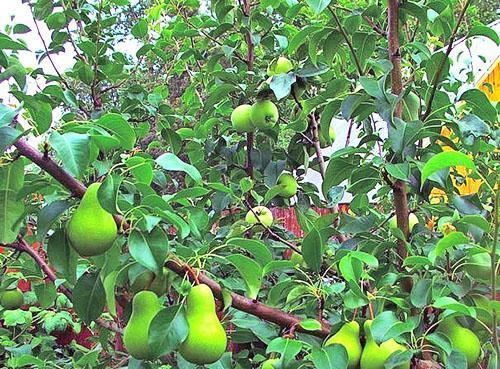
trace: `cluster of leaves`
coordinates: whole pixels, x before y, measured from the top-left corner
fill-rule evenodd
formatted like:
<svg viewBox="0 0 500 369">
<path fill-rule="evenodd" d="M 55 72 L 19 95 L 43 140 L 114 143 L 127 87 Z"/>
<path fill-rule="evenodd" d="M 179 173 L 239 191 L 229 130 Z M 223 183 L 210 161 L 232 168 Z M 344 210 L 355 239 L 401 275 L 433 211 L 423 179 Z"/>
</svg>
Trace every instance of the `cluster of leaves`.
<svg viewBox="0 0 500 369">
<path fill-rule="evenodd" d="M 38 301 L 29 311 L 3 312 L 2 349 L 8 367 L 103 367 L 123 363 L 123 354 L 115 352 L 114 333 L 97 326 L 97 318 L 126 320 L 130 311 L 130 286 L 144 269 L 161 276 L 165 262 L 174 258 L 203 270 L 223 285 L 225 318 L 235 354 L 228 352 L 213 368 L 253 368 L 271 354 L 282 358 L 282 368 L 313 367 L 346 368 L 345 352 L 337 346 L 322 348 L 322 340 L 306 333 L 282 336 L 289 327 L 279 327 L 231 307 L 230 290 L 303 318 L 301 328 L 312 333 L 321 327 L 319 318 L 336 327 L 356 314 L 364 320 L 369 303 L 375 312 L 374 335 L 378 341 L 399 338 L 420 358 L 430 342 L 438 353 L 434 358 L 454 369 L 465 368 L 465 359 L 443 335 L 432 333 L 441 310 L 462 315 L 467 326 L 484 327 L 475 321 L 490 311 L 475 306 L 471 296 L 491 294 L 491 284 L 475 280 L 462 269 L 469 256 L 479 251 L 494 252 L 498 228 L 490 226 L 497 180 L 498 110 L 479 89 L 463 90 L 461 83 L 450 76 L 451 59 L 438 47 L 447 44 L 457 25 L 455 2 L 444 0 L 400 3 L 402 69 L 405 88 L 399 97 L 390 92 L 392 66 L 387 50 L 387 8 L 379 3 L 358 4 L 349 2 L 265 0 L 252 6 L 248 15 L 237 2 L 218 0 L 201 9 L 197 0 L 155 2 L 139 17 L 129 17 L 129 0 L 30 1 L 36 29 L 18 23 L 0 34 L 0 82 L 9 85 L 11 106 L 5 100 L 0 106 L 0 244 L 10 244 L 21 234 L 30 242 L 40 242 L 59 280 L 32 286 Z M 102 180 L 98 201 L 110 213 L 123 215 L 131 226 L 105 255 L 80 259 L 67 241 L 65 226 L 76 202 L 65 186 L 20 155 L 12 145 L 26 138 L 43 144 L 38 148 L 83 184 Z M 128 366 L 161 368 L 163 359 L 180 368 L 195 367 L 172 354 L 187 334 L 181 303 L 190 286 L 185 277 L 172 277 L 164 308 L 150 329 L 150 343 L 162 360 L 142 364 L 131 358 Z M 234 106 L 272 96 L 280 110 L 281 121 L 272 129 L 256 133 L 250 154 L 246 150 L 247 138 L 232 131 L 229 117 Z M 95 337 L 96 347 L 90 351 L 74 344 L 75 359 L 62 349 L 61 355 L 47 354 L 54 340 L 28 330 L 19 336 L 17 325 L 29 329 L 35 319 L 49 333 L 61 325 L 85 323 L 104 334 Z M 324 180 L 313 184 L 302 179 L 312 171 L 320 171 L 320 159 L 311 142 L 312 121 L 317 120 L 325 138 L 334 117 L 339 132 L 351 124 L 359 134 L 353 144 L 328 154 Z M 274 207 L 293 207 L 304 237 L 292 234 L 276 222 L 271 230 L 251 226 L 243 220 L 249 202 Z M 410 208 L 420 220 L 408 239 L 386 222 L 395 212 L 392 192 L 396 180 L 407 185 Z M 37 60 L 54 63 L 51 69 L 23 67 L 22 53 L 30 52 L 22 34 L 37 36 L 38 27 L 48 27 L 50 36 Z M 46 277 L 28 254 L 16 255 L 5 247 L 3 263 L 33 282 Z M 284 170 L 299 178 L 300 188 L 293 202 L 276 197 L 273 188 Z M 295 65 L 294 71 L 268 79 L 267 68 L 279 55 L 286 55 Z M 56 304 L 56 286 L 63 284 L 73 290 L 74 316 Z M 398 118 L 393 111 L 410 93 L 418 96 L 417 110 Z M 498 44 L 498 35 L 480 23 L 470 28 L 467 37 L 486 36 Z M 496 358 L 489 328 L 483 333 L 484 352 L 493 369 Z M 472 179 L 483 181 L 477 193 L 459 193 L 460 184 Z M 62 54 L 75 58 L 69 71 L 53 70 Z M 301 249 L 304 263 L 295 264 L 289 260 L 289 243 Z M 433 222 L 448 216 L 455 231 L 445 235 Z M 335 210 L 345 194 L 353 195 L 348 215 Z M 445 201 L 435 204 L 429 199 L 437 188 Z M 404 243 L 408 255 L 398 255 L 397 242 Z M 469 178 L 454 169 L 459 165 L 470 169 Z M 321 216 L 313 207 L 327 208 L 333 211 Z M 414 283 L 411 291 L 403 288 L 408 278 Z M 295 87 L 299 82 L 305 91 L 299 96 Z M 2 277 L 2 289 L 13 283 Z M 452 132 L 451 138 L 442 134 L 443 127 Z M 443 144 L 455 150 L 443 154 Z M 249 178 L 248 161 L 253 166 L 253 176 Z M 498 309 L 498 303 L 490 301 L 490 310 Z M 39 78 L 46 84 L 33 88 Z"/>
</svg>

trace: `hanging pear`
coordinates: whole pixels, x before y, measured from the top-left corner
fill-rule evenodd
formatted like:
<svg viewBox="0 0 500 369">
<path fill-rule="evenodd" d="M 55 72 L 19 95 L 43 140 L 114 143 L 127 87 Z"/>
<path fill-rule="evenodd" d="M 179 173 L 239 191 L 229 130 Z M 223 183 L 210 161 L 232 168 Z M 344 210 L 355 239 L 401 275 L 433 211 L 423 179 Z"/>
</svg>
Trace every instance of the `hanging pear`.
<svg viewBox="0 0 500 369">
<path fill-rule="evenodd" d="M 481 347 L 480 341 L 476 334 L 468 328 L 462 327 L 454 317 L 447 317 L 439 324 L 438 331 L 446 335 L 451 341 L 453 348 L 463 353 L 467 360 L 468 368 L 475 368 L 480 355 Z"/>
<path fill-rule="evenodd" d="M 364 324 L 364 328 L 366 341 L 364 349 L 361 356 L 361 369 L 384 369 L 384 365 L 386 361 L 391 355 L 393 353 L 397 351 L 407 351 L 406 347 L 398 343 L 393 338 L 384 342 L 379 346 L 374 339 L 371 333 L 372 320 L 367 320 Z M 397 367 L 397 369 L 410 369 L 410 361 Z"/>
<path fill-rule="evenodd" d="M 72 246 L 80 256 L 93 256 L 105 253 L 112 245 L 117 235 L 117 227 L 112 215 L 103 209 L 98 200 L 97 195 L 98 190 L 101 184 L 99 183 L 93 183 L 88 188 L 82 199 L 80 204 L 70 219 L 67 230 L 68 237 Z"/>
<path fill-rule="evenodd" d="M 361 359 L 362 348 L 359 335 L 360 331 L 359 324 L 355 321 L 351 321 L 351 322 L 344 324 L 340 330 L 333 336 L 326 341 L 325 346 L 335 344 L 339 344 L 343 345 L 347 352 L 349 361 L 348 364 L 348 369 L 355 369 L 359 367 L 360 357 Z"/>
<path fill-rule="evenodd" d="M 148 346 L 148 333 L 151 322 L 160 309 L 161 307 L 158 298 L 155 293 L 148 291 L 141 291 L 134 296 L 132 304 L 132 313 L 126 327 L 125 326 L 123 337 L 124 344 L 131 356 L 137 359 L 144 360 L 153 358 L 152 354 Z"/>
<path fill-rule="evenodd" d="M 226 333 L 217 316 L 214 298 L 212 292 L 208 286 L 203 283 L 192 288 L 186 300 L 186 318 L 189 330 L 186 340 L 181 344 L 179 352 L 184 359 L 192 363 L 201 365 L 206 364 L 210 364 L 218 361 L 225 351 L 227 343 L 227 338 Z"/>
</svg>

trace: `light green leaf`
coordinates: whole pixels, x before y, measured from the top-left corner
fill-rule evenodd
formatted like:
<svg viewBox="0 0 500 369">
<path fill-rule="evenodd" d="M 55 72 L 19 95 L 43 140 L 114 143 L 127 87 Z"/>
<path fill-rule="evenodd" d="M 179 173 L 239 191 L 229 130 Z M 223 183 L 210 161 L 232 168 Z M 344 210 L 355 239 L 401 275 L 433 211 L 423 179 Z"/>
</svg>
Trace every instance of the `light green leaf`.
<svg viewBox="0 0 500 369">
<path fill-rule="evenodd" d="M 248 297 L 252 299 L 256 299 L 261 286 L 263 273 L 262 268 L 257 262 L 244 255 L 234 254 L 226 257 L 227 260 L 233 264 L 241 275 L 247 287 L 246 293 Z"/>
<path fill-rule="evenodd" d="M 55 131 L 50 135 L 49 142 L 57 153 L 59 158 L 62 162 L 65 169 L 72 175 L 77 178 L 81 178 L 87 168 L 90 157 L 90 137 L 85 134 L 80 134 L 72 132 L 66 133 L 62 135 Z"/>
<path fill-rule="evenodd" d="M 123 149 L 128 150 L 133 150 L 136 140 L 136 136 L 134 131 L 130 124 L 119 114 L 113 113 L 108 113 L 100 118 L 96 123 L 98 125 L 104 128 L 114 134 L 119 140 Z"/>
<path fill-rule="evenodd" d="M 322 261 L 322 257 L 323 241 L 319 232 L 313 227 L 311 230 L 305 237 L 302 244 L 302 251 L 304 259 L 309 268 L 316 272 L 319 272 Z"/>
<path fill-rule="evenodd" d="M 174 154 L 170 153 L 165 153 L 156 159 L 156 161 L 163 169 L 171 171 L 181 171 L 187 173 L 196 183 L 201 182 L 202 178 L 200 173 L 197 168 L 191 165 L 184 162 L 180 159 Z"/>
<path fill-rule="evenodd" d="M 422 170 L 421 187 L 429 176 L 438 171 L 447 168 L 454 166 L 463 166 L 474 171 L 476 170 L 474 162 L 466 154 L 456 151 L 445 151 L 437 154 L 430 158 L 425 164 Z"/>
<path fill-rule="evenodd" d="M 24 164 L 22 160 L 17 160 L 14 162 L 0 167 L 0 243 L 12 243 L 16 238 L 21 225 L 17 220 L 24 214 L 24 203 L 17 198 L 18 192 L 22 187 L 24 183 Z"/>
</svg>

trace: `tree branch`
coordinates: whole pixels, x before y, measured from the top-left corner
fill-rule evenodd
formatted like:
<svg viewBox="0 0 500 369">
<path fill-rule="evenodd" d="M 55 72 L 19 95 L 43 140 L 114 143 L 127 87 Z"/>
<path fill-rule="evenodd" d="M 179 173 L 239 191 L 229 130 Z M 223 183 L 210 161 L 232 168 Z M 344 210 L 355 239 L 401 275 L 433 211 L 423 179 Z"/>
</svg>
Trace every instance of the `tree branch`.
<svg viewBox="0 0 500 369">
<path fill-rule="evenodd" d="M 453 44 L 457 35 L 460 26 L 463 19 L 468 8 L 471 3 L 471 0 L 467 0 L 464 5 L 459 15 L 459 17 L 454 28 L 450 37 L 446 51 L 445 56 L 439 66 L 434 76 L 432 83 L 432 87 L 430 95 L 426 109 L 420 120 L 425 121 L 432 111 L 432 106 L 435 95 L 444 67 L 453 48 Z"/>
<path fill-rule="evenodd" d="M 24 140 L 19 140 L 14 146 L 18 149 L 19 153 L 32 161 L 67 188 L 75 197 L 82 197 L 86 190 L 85 186 L 75 179 L 50 158 L 44 159 L 42 154 L 35 150 Z M 255 301 L 234 293 L 232 293 L 232 305 L 235 309 L 243 311 L 265 320 L 279 325 L 283 327 L 288 327 L 299 324 L 302 319 L 295 315 L 287 313 L 281 310 L 273 308 L 259 302 Z M 222 290 L 219 284 L 205 275 L 201 274 L 199 278 L 201 283 L 207 284 L 213 291 L 217 298 L 222 299 Z M 181 275 L 185 275 L 189 265 L 175 261 L 170 261 L 166 263 L 167 268 Z M 327 323 L 322 323 L 322 329 L 315 331 L 305 331 L 299 325 L 298 330 L 313 335 L 323 338 L 328 336 L 330 332 L 330 327 Z M 120 215 L 115 215 L 114 217 L 117 224 L 124 229 L 128 228 L 128 224 Z"/>
</svg>

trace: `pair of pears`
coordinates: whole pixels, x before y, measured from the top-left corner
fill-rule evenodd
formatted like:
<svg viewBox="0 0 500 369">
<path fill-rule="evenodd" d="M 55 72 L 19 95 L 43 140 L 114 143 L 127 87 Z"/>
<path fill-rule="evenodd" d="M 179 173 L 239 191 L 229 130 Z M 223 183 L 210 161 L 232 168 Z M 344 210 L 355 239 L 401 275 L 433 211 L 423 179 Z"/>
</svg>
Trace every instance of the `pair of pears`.
<svg viewBox="0 0 500 369">
<path fill-rule="evenodd" d="M 359 324 L 355 321 L 344 324 L 340 330 L 333 336 L 326 341 L 325 345 L 338 344 L 342 345 L 346 349 L 348 356 L 348 369 L 384 369 L 384 364 L 389 357 L 396 351 L 407 351 L 406 347 L 398 343 L 393 339 L 388 340 L 378 345 L 372 336 L 371 331 L 372 320 L 366 320 L 364 326 L 366 341 L 364 349 L 362 347 L 360 341 L 360 329 Z M 410 363 L 398 366 L 397 369 L 410 369 Z"/>
<path fill-rule="evenodd" d="M 79 255 L 84 256 L 95 256 L 105 253 L 113 244 L 117 236 L 117 227 L 113 216 L 100 205 L 97 194 L 101 183 L 94 183 L 89 186 L 82 199 L 80 204 L 72 216 L 68 224 L 67 233 L 70 243 Z"/>
</svg>

